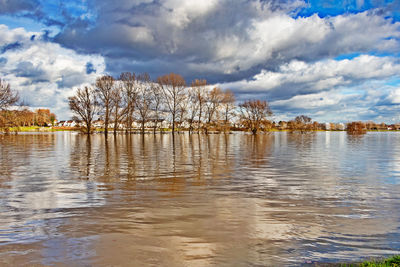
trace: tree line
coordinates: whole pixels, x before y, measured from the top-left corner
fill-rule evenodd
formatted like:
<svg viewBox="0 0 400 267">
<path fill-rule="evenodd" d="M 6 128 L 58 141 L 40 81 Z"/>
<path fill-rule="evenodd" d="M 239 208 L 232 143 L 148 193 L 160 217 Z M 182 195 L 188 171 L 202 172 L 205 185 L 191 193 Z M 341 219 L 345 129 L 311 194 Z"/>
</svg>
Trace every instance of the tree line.
<svg viewBox="0 0 400 267">
<path fill-rule="evenodd" d="M 298 131 L 302 132 L 320 130 L 343 130 L 347 129 L 348 133 L 363 133 L 369 130 L 400 130 L 400 125 L 396 124 L 390 125 L 383 123 L 378 124 L 373 122 L 352 122 L 347 124 L 319 123 L 304 115 L 297 116 L 294 120 L 273 122 L 268 119 L 273 114 L 267 101 L 257 100 L 248 100 L 238 104 L 232 91 L 210 86 L 205 79 L 196 79 L 189 84 L 186 83 L 182 76 L 172 73 L 158 77 L 156 80 L 151 80 L 148 74 L 138 74 L 126 72 L 115 78 L 109 75 L 98 77 L 92 86 L 87 86 L 77 89 L 74 95 L 68 98 L 69 107 L 77 119 L 84 123 L 83 131 L 87 133 L 93 132 L 95 119 L 104 120 L 104 133 L 108 134 L 110 128 L 116 134 L 118 130 L 125 130 L 128 134 L 134 130 L 134 122 L 140 124 L 140 129 L 143 134 L 151 121 L 153 131 L 162 130 L 164 120 L 169 122 L 167 127 L 174 133 L 177 129 L 185 129 L 191 132 L 200 132 L 241 130 L 250 131 L 254 134 L 260 131 L 279 130 Z M 11 89 L 9 84 L 0 79 L 0 128 L 27 126 L 48 126 L 53 125 L 57 117 L 47 109 L 38 109 L 33 112 L 23 105 L 18 109 L 9 109 L 18 104 L 19 96 L 17 92 Z"/>
<path fill-rule="evenodd" d="M 93 126 L 93 122 L 97 116 L 104 119 L 104 131 L 106 135 L 112 122 L 114 135 L 121 124 L 127 132 L 131 132 L 134 120 L 141 123 L 141 132 L 144 133 L 146 122 L 152 121 L 154 132 L 159 128 L 159 123 L 164 120 L 169 121 L 172 134 L 179 128 L 186 128 L 191 132 L 207 132 L 213 129 L 220 131 L 229 131 L 236 125 L 243 126 L 255 133 L 268 122 L 267 118 L 273 114 L 267 101 L 257 100 L 248 100 L 237 106 L 235 95 L 229 89 L 223 90 L 218 87 L 210 87 L 205 79 L 196 79 L 187 85 L 183 77 L 178 74 L 172 73 L 160 76 L 156 80 L 152 80 L 148 74 L 139 74 L 124 72 L 117 78 L 107 75 L 99 77 L 93 86 L 78 88 L 74 96 L 68 98 L 70 110 L 85 124 L 85 133 L 91 133 Z M 182 126 L 185 122 L 186 127 Z"/>
<path fill-rule="evenodd" d="M 33 126 L 47 126 L 52 125 L 56 119 L 56 115 L 53 113 L 51 113 L 49 109 L 38 109 L 34 111 L 29 110 L 24 104 L 18 103 L 20 98 L 17 92 L 11 89 L 10 85 L 3 80 L 0 79 L 0 128 L 18 127 Z M 21 105 L 19 109 L 14 109 L 10 110 L 9 107 L 17 104 Z"/>
<path fill-rule="evenodd" d="M 42 127 L 53 126 L 56 120 L 56 116 L 53 112 L 52 114 L 49 109 L 37 109 L 34 111 L 29 110 L 27 107 L 23 106 L 22 108 L 15 110 L 0 110 L 0 128 L 19 127 L 23 127 L 38 126 Z"/>
</svg>

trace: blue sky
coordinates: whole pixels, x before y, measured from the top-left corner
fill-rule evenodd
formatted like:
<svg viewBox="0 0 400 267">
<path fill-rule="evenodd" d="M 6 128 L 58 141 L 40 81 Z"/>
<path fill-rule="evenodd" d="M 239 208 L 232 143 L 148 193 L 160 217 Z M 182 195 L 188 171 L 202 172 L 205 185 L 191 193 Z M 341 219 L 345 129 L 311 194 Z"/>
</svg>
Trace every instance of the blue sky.
<svg viewBox="0 0 400 267">
<path fill-rule="evenodd" d="M 28 0 L 0 0 L 0 76 L 18 90 L 24 101 L 34 107 L 46 107 L 55 111 L 60 120 L 71 117 L 66 100 L 76 88 L 93 83 L 96 77 L 106 73 L 117 76 L 120 72 L 131 71 L 138 73 L 147 72 L 155 79 L 159 75 L 174 72 L 182 74 L 189 84 L 194 78 L 204 78 L 212 85 L 233 89 L 239 101 L 255 98 L 267 99 L 270 103 L 276 120 L 289 120 L 300 114 L 305 114 L 320 122 L 345 122 L 355 120 L 371 120 L 390 123 L 400 122 L 400 1 L 370 0 L 343 1 L 285 0 L 278 1 L 240 0 L 207 0 L 203 1 L 155 0 L 90 0 L 60 1 Z"/>
</svg>

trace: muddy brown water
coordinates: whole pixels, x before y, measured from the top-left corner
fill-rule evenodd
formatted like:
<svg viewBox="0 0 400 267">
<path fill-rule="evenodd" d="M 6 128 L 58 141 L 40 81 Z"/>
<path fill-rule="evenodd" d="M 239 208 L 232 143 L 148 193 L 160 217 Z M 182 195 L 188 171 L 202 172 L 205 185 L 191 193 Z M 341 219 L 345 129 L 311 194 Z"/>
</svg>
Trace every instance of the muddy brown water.
<svg viewBox="0 0 400 267">
<path fill-rule="evenodd" d="M 322 132 L 302 134 L 279 132 L 256 136 L 237 134 L 191 135 L 187 134 L 169 135 L 121 135 L 105 137 L 100 134 L 89 137 L 72 132 L 0 135 L 0 266 L 263 266 L 301 265 L 317 262 L 343 262 L 400 253 L 400 133 L 370 133 L 360 136 L 350 136 L 343 132 Z"/>
</svg>

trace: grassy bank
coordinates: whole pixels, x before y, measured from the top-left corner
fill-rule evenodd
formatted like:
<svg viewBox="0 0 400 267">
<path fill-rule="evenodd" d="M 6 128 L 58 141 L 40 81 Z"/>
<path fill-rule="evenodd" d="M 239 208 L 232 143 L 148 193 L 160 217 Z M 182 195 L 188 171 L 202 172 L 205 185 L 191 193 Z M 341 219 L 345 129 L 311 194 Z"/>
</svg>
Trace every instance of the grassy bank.
<svg viewBox="0 0 400 267">
<path fill-rule="evenodd" d="M 357 264 L 343 265 L 346 266 L 351 266 L 370 267 L 399 267 L 400 265 L 400 255 L 399 255 L 380 260 L 377 260 L 367 261 Z"/>
<path fill-rule="evenodd" d="M 315 266 L 327 266 L 348 267 L 400 267 L 400 255 L 396 255 L 388 258 L 382 259 L 376 259 L 362 262 L 354 263 L 348 263 L 328 264 L 315 264 Z"/>
<path fill-rule="evenodd" d="M 0 132 L 9 133 L 28 132 L 49 132 L 62 131 L 66 131 L 77 130 L 76 128 L 68 127 L 48 127 L 30 126 L 23 126 L 19 127 L 16 127 L 0 128 Z"/>
</svg>

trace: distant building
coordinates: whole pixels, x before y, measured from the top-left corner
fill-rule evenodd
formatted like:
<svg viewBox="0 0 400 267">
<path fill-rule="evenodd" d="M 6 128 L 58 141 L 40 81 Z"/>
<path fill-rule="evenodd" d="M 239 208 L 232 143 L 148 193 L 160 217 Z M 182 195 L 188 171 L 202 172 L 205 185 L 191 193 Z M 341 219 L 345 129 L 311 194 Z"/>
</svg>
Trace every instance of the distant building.
<svg viewBox="0 0 400 267">
<path fill-rule="evenodd" d="M 93 122 L 93 126 L 96 128 L 103 128 L 104 126 L 104 121 L 99 119 Z"/>
<path fill-rule="evenodd" d="M 345 123 L 339 123 L 336 125 L 336 129 L 342 131 L 344 131 L 346 128 L 344 124 Z"/>
<path fill-rule="evenodd" d="M 388 125 L 387 128 L 387 130 L 400 130 L 400 125 L 398 124 L 391 124 L 393 125 Z"/>
<path fill-rule="evenodd" d="M 279 121 L 278 126 L 279 124 L 278 129 L 283 130 L 287 129 L 288 125 L 289 124 L 285 121 Z"/>
</svg>

